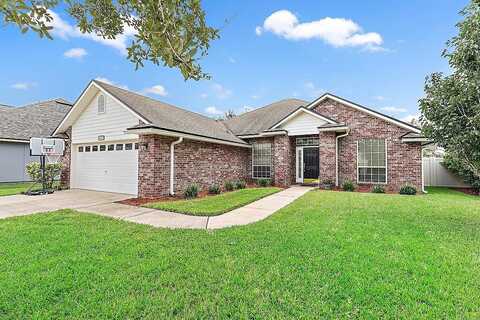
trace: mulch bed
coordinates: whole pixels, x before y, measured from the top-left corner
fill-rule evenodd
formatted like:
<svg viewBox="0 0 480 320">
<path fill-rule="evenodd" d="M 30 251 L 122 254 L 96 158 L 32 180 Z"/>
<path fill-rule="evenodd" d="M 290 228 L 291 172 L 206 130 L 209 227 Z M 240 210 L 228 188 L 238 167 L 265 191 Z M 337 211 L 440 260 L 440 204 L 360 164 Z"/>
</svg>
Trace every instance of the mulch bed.
<svg viewBox="0 0 480 320">
<path fill-rule="evenodd" d="M 154 197 L 148 198 L 131 198 L 119 201 L 116 202 L 116 203 L 134 206 L 141 206 L 148 203 L 155 202 L 162 202 L 173 201 L 184 200 L 183 194 L 180 193 L 173 196 Z M 199 192 L 196 199 L 203 198 L 207 196 L 213 196 L 206 190 Z M 259 187 L 255 184 L 247 184 L 246 188 L 254 188 Z M 223 193 L 232 191 L 222 191 Z"/>
<path fill-rule="evenodd" d="M 457 191 L 459 191 L 469 195 L 474 195 L 478 196 L 480 195 L 478 191 L 477 191 L 473 188 L 451 188 Z"/>
</svg>

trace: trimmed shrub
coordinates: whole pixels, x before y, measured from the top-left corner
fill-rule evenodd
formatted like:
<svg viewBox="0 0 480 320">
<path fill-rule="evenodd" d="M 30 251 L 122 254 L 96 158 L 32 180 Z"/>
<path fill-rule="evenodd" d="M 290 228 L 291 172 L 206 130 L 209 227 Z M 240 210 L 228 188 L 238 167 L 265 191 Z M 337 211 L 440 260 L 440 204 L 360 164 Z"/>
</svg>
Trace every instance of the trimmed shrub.
<svg viewBox="0 0 480 320">
<path fill-rule="evenodd" d="M 352 192 L 355 190 L 355 186 L 353 182 L 350 180 L 345 180 L 342 185 L 342 189 L 345 191 Z"/>
<path fill-rule="evenodd" d="M 405 185 L 403 186 L 402 186 L 399 192 L 399 194 L 406 195 L 415 195 L 417 192 L 416 188 L 410 185 Z"/>
<path fill-rule="evenodd" d="M 229 191 L 233 191 L 235 188 L 235 184 L 231 181 L 226 181 L 224 184 L 224 186 L 225 190 Z"/>
<path fill-rule="evenodd" d="M 335 184 L 331 179 L 326 179 L 322 181 L 319 185 L 320 188 L 324 189 L 329 190 L 333 188 Z"/>
<path fill-rule="evenodd" d="M 56 180 L 59 179 L 61 173 L 62 167 L 62 163 L 47 163 L 45 167 L 45 180 L 47 189 L 52 189 Z M 26 165 L 26 173 L 30 176 L 31 180 L 38 183 L 42 183 L 42 171 L 39 162 L 32 162 Z"/>
<path fill-rule="evenodd" d="M 220 194 L 221 190 L 220 191 L 220 186 L 216 184 L 212 185 L 211 185 L 208 190 L 209 194 Z"/>
<path fill-rule="evenodd" d="M 261 178 L 256 180 L 256 184 L 261 187 L 266 187 L 271 185 L 271 180 L 269 179 L 263 178 Z"/>
<path fill-rule="evenodd" d="M 373 193 L 385 193 L 385 188 L 381 185 L 374 185 L 371 191 Z"/>
<path fill-rule="evenodd" d="M 199 188 L 197 184 L 192 184 L 188 186 L 184 192 L 184 196 L 186 199 L 190 199 L 195 198 L 198 196 Z"/>
<path fill-rule="evenodd" d="M 246 187 L 246 182 L 242 180 L 237 180 L 235 183 L 235 188 L 238 189 L 245 189 Z"/>
</svg>

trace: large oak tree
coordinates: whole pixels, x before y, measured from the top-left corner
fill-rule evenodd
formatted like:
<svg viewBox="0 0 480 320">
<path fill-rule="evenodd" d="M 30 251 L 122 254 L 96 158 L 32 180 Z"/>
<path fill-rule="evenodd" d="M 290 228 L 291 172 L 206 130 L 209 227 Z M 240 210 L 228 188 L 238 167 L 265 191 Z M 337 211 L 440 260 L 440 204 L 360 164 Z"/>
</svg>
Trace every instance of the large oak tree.
<svg viewBox="0 0 480 320">
<path fill-rule="evenodd" d="M 450 166 L 465 177 L 471 183 L 476 183 L 480 188 L 480 0 L 474 0 L 461 12 L 465 19 L 457 24 L 459 34 L 447 42 L 447 47 L 441 55 L 448 60 L 451 70 L 451 74 L 434 73 L 427 78 L 425 89 L 425 97 L 420 100 L 421 121 L 424 134 L 440 146 L 445 148 L 448 155 L 447 162 Z"/>
<path fill-rule="evenodd" d="M 81 32 L 86 33 L 94 33 L 106 39 L 113 39 L 122 34 L 127 26 L 135 30 L 135 35 L 128 49 L 128 59 L 135 64 L 136 68 L 143 66 L 146 61 L 179 69 L 185 79 L 192 79 L 197 80 L 208 77 L 199 64 L 197 59 L 207 54 L 210 42 L 218 37 L 218 30 L 206 25 L 205 14 L 201 6 L 200 0 L 68 0 L 64 1 L 54 0 L 0 0 L 0 15 L 3 19 L 4 23 L 17 25 L 24 33 L 31 30 L 37 33 L 41 37 L 52 38 L 50 26 L 53 18 L 50 10 L 64 4 L 68 13 L 75 21 Z"/>
</svg>

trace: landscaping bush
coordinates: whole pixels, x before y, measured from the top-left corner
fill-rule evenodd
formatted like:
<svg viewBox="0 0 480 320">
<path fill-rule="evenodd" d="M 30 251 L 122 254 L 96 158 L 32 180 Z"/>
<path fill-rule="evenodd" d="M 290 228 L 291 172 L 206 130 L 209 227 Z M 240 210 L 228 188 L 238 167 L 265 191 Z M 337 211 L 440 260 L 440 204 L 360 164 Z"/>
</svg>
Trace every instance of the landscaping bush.
<svg viewBox="0 0 480 320">
<path fill-rule="evenodd" d="M 329 190 L 333 188 L 335 184 L 334 183 L 331 179 L 327 179 L 323 180 L 320 184 L 320 188 L 324 189 Z"/>
<path fill-rule="evenodd" d="M 46 186 L 48 189 L 52 189 L 55 181 L 59 178 L 61 171 L 62 167 L 62 163 L 47 163 L 45 169 L 45 174 Z M 42 182 L 42 171 L 39 162 L 32 162 L 26 165 L 26 173 L 30 176 L 31 180 L 40 183 Z"/>
<path fill-rule="evenodd" d="M 261 178 L 256 180 L 256 184 L 261 187 L 266 187 L 271 185 L 271 180 L 269 179 L 263 178 Z"/>
<path fill-rule="evenodd" d="M 417 192 L 416 188 L 410 185 L 405 185 L 403 186 L 402 186 L 399 192 L 399 194 L 406 195 L 415 195 Z"/>
<path fill-rule="evenodd" d="M 215 184 L 211 186 L 210 186 L 208 190 L 209 194 L 220 194 L 221 190 L 220 191 L 220 186 L 216 184 Z"/>
<path fill-rule="evenodd" d="M 242 180 L 237 180 L 235 183 L 235 188 L 238 189 L 245 189 L 246 187 L 246 182 Z"/>
<path fill-rule="evenodd" d="M 231 181 L 226 181 L 224 185 L 225 190 L 228 191 L 233 191 L 235 188 L 235 184 Z"/>
<path fill-rule="evenodd" d="M 188 186 L 184 192 L 184 197 L 187 199 L 195 198 L 198 196 L 199 188 L 197 184 L 192 184 Z"/>
<path fill-rule="evenodd" d="M 385 188 L 381 185 L 374 185 L 371 192 L 374 193 L 385 193 Z"/>
<path fill-rule="evenodd" d="M 342 189 L 345 191 L 352 192 L 355 190 L 355 186 L 353 182 L 350 180 L 345 180 L 342 185 Z"/>
</svg>

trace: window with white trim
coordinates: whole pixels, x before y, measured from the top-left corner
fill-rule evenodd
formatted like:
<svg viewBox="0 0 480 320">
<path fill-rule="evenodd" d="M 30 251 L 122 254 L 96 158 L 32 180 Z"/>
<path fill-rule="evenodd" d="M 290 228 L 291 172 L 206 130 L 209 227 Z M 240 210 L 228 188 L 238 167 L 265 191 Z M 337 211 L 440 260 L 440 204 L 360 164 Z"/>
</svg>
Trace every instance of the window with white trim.
<svg viewBox="0 0 480 320">
<path fill-rule="evenodd" d="M 358 183 L 387 183 L 387 163 L 386 140 L 382 139 L 364 139 L 358 141 L 357 151 L 358 173 Z"/>
<path fill-rule="evenodd" d="M 106 112 L 105 97 L 104 95 L 99 95 L 97 99 L 97 108 L 98 114 L 102 114 Z"/>
<path fill-rule="evenodd" d="M 252 178 L 270 178 L 272 169 L 272 147 L 271 143 L 254 143 L 252 146 Z"/>
</svg>

